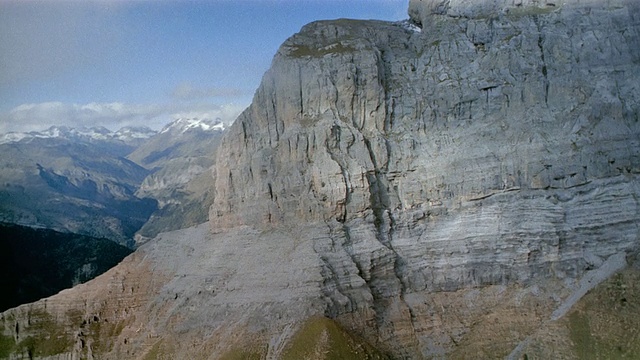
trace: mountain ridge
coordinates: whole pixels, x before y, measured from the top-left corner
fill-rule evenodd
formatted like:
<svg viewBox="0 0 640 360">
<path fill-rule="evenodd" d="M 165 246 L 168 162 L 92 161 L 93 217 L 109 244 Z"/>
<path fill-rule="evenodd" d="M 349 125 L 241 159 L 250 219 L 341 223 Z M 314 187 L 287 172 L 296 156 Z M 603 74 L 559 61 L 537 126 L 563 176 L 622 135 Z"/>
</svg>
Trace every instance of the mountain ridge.
<svg viewBox="0 0 640 360">
<path fill-rule="evenodd" d="M 34 138 L 29 141 L 0 144 L 0 148 L 3 153 L 0 192 L 0 216 L 4 222 L 52 228 L 56 230 L 107 238 L 130 246 L 135 232 L 146 220 L 156 206 L 154 200 L 137 198 L 134 194 L 138 186 L 149 172 L 120 155 L 127 150 L 120 145 L 113 146 L 109 143 L 98 144 L 61 138 Z"/>
<path fill-rule="evenodd" d="M 207 221 L 207 208 L 213 201 L 213 189 L 209 182 L 211 169 L 215 162 L 215 155 L 221 139 L 227 130 L 226 125 L 219 119 L 180 118 L 169 123 L 156 135 L 130 153 L 127 158 L 149 169 L 151 173 L 141 183 L 136 193 L 137 197 L 153 197 L 159 201 L 159 209 L 136 234 L 136 243 L 140 244 L 156 236 L 158 233 L 195 225 Z"/>
<path fill-rule="evenodd" d="M 124 127 L 114 132 L 103 127 L 75 128 L 64 126 L 53 126 L 41 132 L 3 134 L 0 146 L 6 155 L 1 177 L 4 181 L 0 217 L 5 221 L 23 225 L 102 236 L 133 246 L 133 238 L 153 237 L 160 231 L 175 230 L 183 224 L 190 226 L 206 220 L 206 211 L 194 211 L 189 204 L 202 201 L 211 203 L 209 192 L 196 178 L 207 171 L 213 163 L 214 146 L 201 145 L 219 138 L 225 130 L 225 126 L 220 119 L 175 119 L 158 132 L 145 127 Z M 102 217 L 109 220 L 94 220 L 104 225 L 83 226 L 78 219 Z M 149 214 L 150 205 L 142 199 L 158 199 L 160 208 L 156 214 Z M 136 225 L 120 226 L 128 220 L 119 217 L 126 212 Z M 136 158 L 136 154 L 146 152 L 145 158 Z M 142 230 L 149 216 L 153 216 L 150 223 Z M 115 208 L 120 208 L 120 215 L 114 215 Z M 41 203 L 36 205 L 34 198 L 39 198 Z M 137 219 L 142 213 L 147 219 Z M 164 219 L 158 219 L 161 211 Z"/>
<path fill-rule="evenodd" d="M 157 131 L 145 126 L 124 126 L 115 131 L 112 131 L 102 126 L 90 127 L 72 127 L 64 125 L 53 125 L 42 131 L 18 132 L 8 132 L 0 135 L 0 144 L 27 141 L 34 139 L 60 138 L 69 140 L 95 142 L 96 141 L 121 141 L 128 145 L 140 145 L 140 141 L 151 138 L 156 135 L 172 131 L 186 132 L 192 129 L 199 129 L 203 131 L 223 131 L 228 126 L 219 118 L 214 119 L 200 118 L 178 118 L 166 124 L 160 131 Z"/>
<path fill-rule="evenodd" d="M 84 127 L 76 128 L 65 126 L 58 126 L 54 125 L 43 131 L 34 131 L 22 133 L 20 132 L 10 132 L 2 135 L 0 139 L 0 144 L 24 141 L 28 141 L 32 139 L 62 138 L 67 140 L 86 141 L 90 142 L 95 141 L 120 141 L 128 145 L 142 139 L 147 139 L 157 133 L 147 127 L 133 127 L 129 126 L 121 128 L 115 132 L 103 127 Z"/>
</svg>

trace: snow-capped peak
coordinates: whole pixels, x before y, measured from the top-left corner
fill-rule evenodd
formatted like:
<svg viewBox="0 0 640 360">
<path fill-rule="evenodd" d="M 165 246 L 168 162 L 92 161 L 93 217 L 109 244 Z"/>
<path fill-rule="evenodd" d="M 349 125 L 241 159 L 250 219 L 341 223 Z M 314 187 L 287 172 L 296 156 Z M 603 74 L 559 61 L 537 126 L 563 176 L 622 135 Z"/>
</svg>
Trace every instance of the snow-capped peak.
<svg viewBox="0 0 640 360">
<path fill-rule="evenodd" d="M 171 131 L 177 131 L 181 133 L 186 132 L 190 130 L 211 131 L 222 131 L 225 129 L 225 125 L 219 117 L 214 120 L 194 118 L 179 118 L 165 126 L 160 132 L 160 134 L 165 133 Z"/>
<path fill-rule="evenodd" d="M 10 133 L 3 134 L 0 138 L 0 144 L 18 142 L 27 137 L 29 137 L 29 133 L 12 132 L 8 132 Z"/>
<path fill-rule="evenodd" d="M 16 142 L 38 138 L 70 138 L 77 137 L 77 132 L 73 129 L 63 126 L 53 126 L 43 131 L 39 132 L 35 131 L 27 132 L 12 132 L 1 135 L 3 136 L 0 139 L 0 143 L 9 143 Z"/>
<path fill-rule="evenodd" d="M 107 140 L 113 138 L 113 132 L 106 128 L 101 126 L 97 127 L 93 127 L 89 128 L 84 127 L 76 129 L 71 129 L 74 135 L 88 138 L 96 140 Z"/>
<path fill-rule="evenodd" d="M 173 133 L 183 133 L 194 130 L 201 131 L 223 131 L 227 128 L 224 123 L 219 117 L 214 120 L 195 118 L 180 118 L 168 124 L 159 132 L 144 126 L 139 127 L 131 126 L 122 128 L 115 132 L 101 126 L 73 128 L 66 126 L 52 126 L 43 131 L 19 132 L 11 132 L 4 134 L 0 134 L 0 144 L 24 141 L 28 141 L 32 139 L 42 139 L 59 138 L 71 140 L 90 141 L 121 141 L 125 143 L 134 142 L 138 142 L 151 137 L 159 133 L 163 133 L 171 131 Z"/>
</svg>

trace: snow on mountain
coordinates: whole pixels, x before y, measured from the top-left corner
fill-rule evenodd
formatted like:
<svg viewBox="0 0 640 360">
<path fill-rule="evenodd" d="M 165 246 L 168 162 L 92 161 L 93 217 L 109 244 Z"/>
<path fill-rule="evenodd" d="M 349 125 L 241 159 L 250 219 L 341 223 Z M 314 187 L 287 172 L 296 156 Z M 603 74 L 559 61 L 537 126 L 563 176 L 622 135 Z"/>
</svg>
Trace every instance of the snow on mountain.
<svg viewBox="0 0 640 360">
<path fill-rule="evenodd" d="M 32 139 L 63 138 L 63 139 L 87 141 L 109 141 L 118 140 L 126 142 L 136 139 L 146 139 L 156 134 L 157 132 L 147 127 L 125 127 L 115 132 L 101 126 L 95 127 L 90 127 L 72 128 L 65 126 L 53 126 L 43 131 L 35 131 L 24 133 L 16 132 L 12 132 L 0 135 L 0 144 L 17 142 L 22 141 L 28 141 Z"/>
<path fill-rule="evenodd" d="M 160 134 L 165 133 L 171 131 L 182 133 L 186 132 L 190 130 L 198 129 L 202 131 L 222 131 L 225 129 L 225 125 L 219 117 L 214 120 L 209 119 L 189 118 L 179 118 L 165 126 L 160 132 Z"/>
<path fill-rule="evenodd" d="M 422 29 L 421 28 L 417 26 L 409 20 L 408 19 L 406 20 L 399 21 L 394 24 L 396 24 L 400 26 L 406 30 L 414 32 L 421 33 L 422 31 Z"/>
<path fill-rule="evenodd" d="M 133 141 L 138 141 L 150 138 L 159 133 L 147 127 L 138 127 L 132 126 L 124 127 L 114 132 L 102 126 L 94 127 L 89 127 L 73 128 L 65 126 L 52 126 L 44 131 L 20 132 L 11 132 L 0 135 L 0 144 L 17 142 L 22 141 L 28 141 L 32 139 L 55 138 L 62 138 L 71 140 L 94 141 L 122 141 L 126 143 Z M 191 130 L 210 131 L 222 131 L 227 128 L 220 118 L 216 118 L 215 120 L 194 118 L 179 118 L 168 124 L 159 132 L 160 134 L 168 132 L 183 133 Z"/>
<path fill-rule="evenodd" d="M 28 133 L 12 132 L 9 133 L 3 134 L 0 138 L 0 144 L 16 142 L 20 141 L 26 137 L 30 137 Z"/>
</svg>

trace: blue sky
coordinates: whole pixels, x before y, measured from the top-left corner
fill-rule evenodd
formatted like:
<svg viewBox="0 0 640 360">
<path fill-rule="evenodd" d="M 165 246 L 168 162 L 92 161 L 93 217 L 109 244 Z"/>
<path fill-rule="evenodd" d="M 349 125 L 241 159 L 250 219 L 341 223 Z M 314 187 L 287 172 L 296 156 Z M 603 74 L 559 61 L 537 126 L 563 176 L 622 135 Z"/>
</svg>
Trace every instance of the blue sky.
<svg viewBox="0 0 640 360">
<path fill-rule="evenodd" d="M 408 0 L 315 0 L 109 1 L 6 1 L 0 0 L 0 132 L 41 130 L 53 125 L 88 126 L 102 125 L 115 130 L 122 126 L 146 125 L 157 129 L 174 118 L 182 116 L 219 117 L 230 122 L 249 102 L 279 45 L 305 24 L 315 20 L 340 18 L 377 19 L 395 21 L 407 18 Z"/>
</svg>

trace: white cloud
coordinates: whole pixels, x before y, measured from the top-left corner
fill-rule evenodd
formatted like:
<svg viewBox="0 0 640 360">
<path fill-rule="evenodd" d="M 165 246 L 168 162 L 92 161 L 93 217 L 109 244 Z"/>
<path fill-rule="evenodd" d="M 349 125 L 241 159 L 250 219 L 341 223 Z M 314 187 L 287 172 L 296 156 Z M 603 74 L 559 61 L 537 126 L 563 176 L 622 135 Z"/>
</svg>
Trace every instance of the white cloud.
<svg viewBox="0 0 640 360">
<path fill-rule="evenodd" d="M 84 127 L 103 126 L 112 130 L 116 130 L 125 126 L 147 126 L 155 129 L 159 129 L 169 122 L 179 117 L 194 118 L 220 118 L 226 123 L 232 123 L 239 114 L 246 106 L 232 104 L 222 105 L 183 103 L 159 104 L 130 104 L 117 102 L 107 103 L 71 104 L 59 102 L 44 102 L 46 103 L 21 104 L 0 117 L 0 133 L 38 131 L 43 130 L 53 125 L 63 125 L 73 127 Z"/>
</svg>

